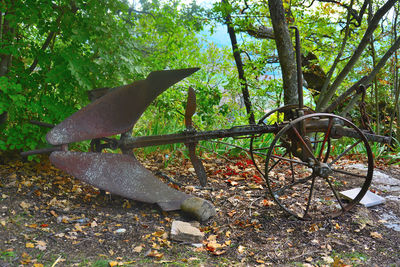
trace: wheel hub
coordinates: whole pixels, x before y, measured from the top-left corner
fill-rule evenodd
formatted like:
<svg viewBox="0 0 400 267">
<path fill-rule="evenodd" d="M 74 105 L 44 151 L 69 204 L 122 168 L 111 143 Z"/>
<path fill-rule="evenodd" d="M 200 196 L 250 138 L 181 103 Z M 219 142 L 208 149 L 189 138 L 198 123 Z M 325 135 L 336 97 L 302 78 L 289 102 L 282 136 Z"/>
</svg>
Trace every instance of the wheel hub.
<svg viewBox="0 0 400 267">
<path fill-rule="evenodd" d="M 328 164 L 326 163 L 319 163 L 314 166 L 313 169 L 314 174 L 323 178 L 327 178 L 332 172 L 332 171 Z"/>
</svg>

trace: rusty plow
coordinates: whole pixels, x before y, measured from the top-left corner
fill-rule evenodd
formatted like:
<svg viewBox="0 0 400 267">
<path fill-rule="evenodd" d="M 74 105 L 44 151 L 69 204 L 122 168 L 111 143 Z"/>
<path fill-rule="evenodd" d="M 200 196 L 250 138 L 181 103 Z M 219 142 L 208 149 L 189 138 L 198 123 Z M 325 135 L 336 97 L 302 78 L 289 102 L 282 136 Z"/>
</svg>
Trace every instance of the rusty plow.
<svg viewBox="0 0 400 267">
<path fill-rule="evenodd" d="M 206 220 L 215 214 L 215 207 L 209 202 L 169 187 L 156 177 L 139 162 L 131 151 L 125 155 L 110 153 L 100 153 L 103 147 L 120 148 L 126 152 L 124 139 L 129 136 L 130 131 L 145 110 L 155 98 L 171 86 L 197 71 L 199 68 L 190 68 L 186 69 L 158 71 L 150 73 L 147 78 L 127 85 L 109 89 L 105 94 L 52 128 L 46 135 L 46 139 L 53 147 L 30 151 L 21 153 L 25 156 L 40 153 L 52 152 L 49 160 L 57 167 L 79 179 L 98 188 L 123 197 L 147 203 L 156 203 L 165 211 L 178 210 L 187 202 L 189 206 L 188 212 L 194 217 L 200 220 Z M 95 152 L 76 152 L 68 151 L 68 144 L 84 140 L 92 140 L 92 147 Z M 203 181 L 205 176 L 205 172 L 201 162 L 194 153 L 195 147 L 194 143 L 189 143 L 190 156 L 194 161 L 196 170 L 201 166 Z M 192 99 L 189 104 L 192 109 L 191 114 L 186 116 L 187 123 L 191 121 L 191 117 L 195 111 L 195 96 L 191 95 Z M 117 140 L 106 137 L 121 134 L 121 139 Z M 35 123 L 41 126 L 53 127 L 50 124 Z M 101 144 L 102 141 L 107 141 L 108 145 Z M 193 203 L 197 204 L 197 208 L 193 209 Z"/>
<path fill-rule="evenodd" d="M 189 156 L 200 182 L 203 187 L 207 184 L 206 172 L 201 160 L 196 154 L 196 147 L 199 141 L 227 137 L 247 137 L 251 139 L 249 152 L 256 168 L 262 175 L 273 200 L 283 209 L 293 216 L 304 220 L 319 217 L 335 217 L 350 209 L 360 201 L 367 191 L 372 178 L 373 166 L 372 154 L 368 141 L 390 143 L 390 138 L 359 129 L 348 119 L 329 113 L 316 113 L 302 104 L 285 106 L 272 110 L 262 117 L 257 124 L 235 126 L 228 129 L 205 131 L 197 131 L 193 126 L 192 117 L 196 110 L 196 97 L 194 89 L 189 88 L 185 116 L 185 130 L 179 133 L 149 136 L 132 136 L 131 131 L 135 124 L 152 101 L 169 87 L 195 72 L 198 68 L 187 69 L 157 71 L 150 73 L 146 79 L 123 86 L 110 89 L 106 88 L 98 89 L 95 93 L 101 96 L 54 127 L 43 123 L 36 124 L 53 128 L 47 134 L 46 139 L 53 147 L 21 153 L 25 155 L 47 152 L 51 152 L 50 159 L 54 165 L 81 180 L 111 193 L 142 202 L 158 204 L 165 211 L 182 209 L 199 220 L 206 220 L 215 214 L 215 207 L 208 201 L 171 188 L 159 180 L 138 161 L 132 151 L 134 148 L 179 143 L 184 143 L 189 151 Z M 342 158 L 353 153 L 357 146 L 366 151 L 367 173 L 362 175 L 343 169 L 340 163 Z M 348 179 L 359 182 L 360 192 L 351 202 L 344 202 L 339 195 L 340 190 L 345 189 L 339 185 L 352 184 L 347 182 L 338 183 L 338 179 Z M 91 152 L 76 152 L 68 151 L 68 144 L 91 139 Z M 264 134 L 275 134 L 273 140 L 268 143 L 261 142 L 261 147 L 256 148 L 253 141 Z M 267 151 L 259 154 L 266 156 L 263 163 L 265 167 L 264 172 L 253 157 L 261 149 Z M 104 148 L 120 149 L 124 154 L 101 153 Z M 313 199 L 322 199 L 318 194 L 323 194 L 323 199 L 331 199 L 318 206 Z M 337 142 L 344 137 L 350 145 L 346 147 Z M 110 137 L 118 134 L 122 135 L 119 140 Z M 299 198 L 293 203 L 294 195 Z M 320 185 L 327 188 L 320 191 Z M 302 175 L 307 170 L 306 178 Z"/>
</svg>

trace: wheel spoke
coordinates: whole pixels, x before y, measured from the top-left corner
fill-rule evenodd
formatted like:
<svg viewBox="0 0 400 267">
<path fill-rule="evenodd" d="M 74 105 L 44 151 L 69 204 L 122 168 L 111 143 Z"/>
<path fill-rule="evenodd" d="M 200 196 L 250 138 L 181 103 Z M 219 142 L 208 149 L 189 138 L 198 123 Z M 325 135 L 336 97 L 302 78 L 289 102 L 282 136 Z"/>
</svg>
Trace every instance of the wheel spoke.
<svg viewBox="0 0 400 267">
<path fill-rule="evenodd" d="M 335 197 L 339 203 L 339 206 L 340 204 L 342 210 L 345 211 L 345 209 L 342 202 L 341 201 L 338 194 L 336 190 L 333 186 L 330 180 L 329 181 L 329 176 L 326 180 L 328 183 L 330 187 L 333 192 Z"/>
<path fill-rule="evenodd" d="M 270 172 L 280 161 L 286 159 L 284 158 L 288 152 L 286 151 L 284 155 L 282 157 L 276 156 L 279 157 L 277 161 L 274 160 L 274 164 L 269 168 L 268 172 Z"/>
<path fill-rule="evenodd" d="M 312 174 L 310 176 L 297 180 L 297 181 L 287 185 L 283 187 L 278 189 L 278 190 L 271 192 L 276 196 L 282 195 L 282 194 L 285 190 L 290 188 L 296 185 L 301 184 L 302 184 L 308 181 L 312 178 L 316 176 Z"/>
<path fill-rule="evenodd" d="M 275 155 L 271 155 L 271 158 L 275 158 L 286 161 L 291 162 L 302 165 L 309 166 L 309 164 L 305 162 L 299 161 L 292 159 L 286 158 L 279 156 Z"/>
<path fill-rule="evenodd" d="M 331 168 L 332 171 L 348 175 L 352 176 L 366 179 L 368 177 L 365 175 L 361 175 L 357 174 L 342 170 Z"/>
<path fill-rule="evenodd" d="M 307 205 L 305 211 L 303 215 L 303 218 L 305 218 L 309 210 L 310 204 L 311 206 L 312 197 L 315 181 L 316 176 L 312 175 L 313 177 L 312 176 L 312 181 L 310 189 L 309 197 L 307 203 Z"/>
<path fill-rule="evenodd" d="M 294 173 L 293 163 L 294 162 L 290 161 L 290 165 L 292 178 L 292 182 L 296 181 L 295 180 Z M 290 160 L 292 160 L 292 154 L 290 151 L 289 154 Z"/>
<path fill-rule="evenodd" d="M 321 161 L 322 154 L 325 146 L 326 142 L 328 139 L 329 138 L 332 126 L 333 119 L 330 116 L 329 121 L 328 128 L 326 134 L 325 132 L 325 136 L 319 153 L 318 160 Z"/>
<path fill-rule="evenodd" d="M 357 141 L 347 148 L 339 155 L 332 161 L 327 165 L 331 166 L 336 163 L 339 159 L 352 149 L 360 143 L 363 141 L 361 139 Z"/>
</svg>

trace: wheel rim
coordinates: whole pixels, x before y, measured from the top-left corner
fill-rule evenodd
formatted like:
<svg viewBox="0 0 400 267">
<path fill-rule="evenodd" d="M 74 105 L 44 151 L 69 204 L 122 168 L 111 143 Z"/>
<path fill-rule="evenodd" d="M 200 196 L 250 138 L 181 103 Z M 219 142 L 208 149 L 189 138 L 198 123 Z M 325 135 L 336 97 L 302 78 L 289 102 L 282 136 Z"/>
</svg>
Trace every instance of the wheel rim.
<svg viewBox="0 0 400 267">
<path fill-rule="evenodd" d="M 290 214 L 301 219 L 315 219 L 338 216 L 344 212 L 349 210 L 360 201 L 367 191 L 372 179 L 373 169 L 373 159 L 371 150 L 367 140 L 361 130 L 348 120 L 337 115 L 321 113 L 316 113 L 303 116 L 291 122 L 278 132 L 271 144 L 267 156 L 265 166 L 265 177 L 269 191 L 272 197 L 278 205 Z M 356 188 L 362 188 L 353 200 L 345 201 L 339 195 L 340 191 Z M 356 137 L 345 137 L 337 138 L 335 131 L 340 126 L 354 131 Z M 361 172 L 355 165 L 355 161 L 362 162 L 367 165 L 366 170 Z M 300 132 L 299 125 L 305 124 L 305 137 Z M 323 122 L 325 127 L 317 126 Z"/>
</svg>

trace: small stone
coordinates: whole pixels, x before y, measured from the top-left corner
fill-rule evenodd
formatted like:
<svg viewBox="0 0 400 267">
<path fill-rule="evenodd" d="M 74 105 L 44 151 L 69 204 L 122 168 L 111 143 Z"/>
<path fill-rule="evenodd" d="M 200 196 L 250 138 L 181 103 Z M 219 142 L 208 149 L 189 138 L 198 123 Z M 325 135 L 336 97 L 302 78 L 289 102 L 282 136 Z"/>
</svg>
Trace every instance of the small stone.
<svg viewBox="0 0 400 267">
<path fill-rule="evenodd" d="M 201 243 L 204 237 L 204 233 L 201 232 L 198 228 L 194 227 L 189 223 L 181 221 L 175 220 L 172 222 L 170 238 L 174 240 L 192 243 Z"/>
<path fill-rule="evenodd" d="M 181 210 L 191 216 L 200 221 L 205 221 L 209 219 L 211 217 L 216 215 L 216 211 L 215 208 L 212 203 L 206 200 L 196 197 L 191 197 L 193 198 L 189 198 L 182 202 L 181 206 Z"/>
<path fill-rule="evenodd" d="M 122 228 L 118 229 L 115 231 L 115 233 L 120 234 L 127 232 L 126 231 L 126 229 Z"/>
</svg>

